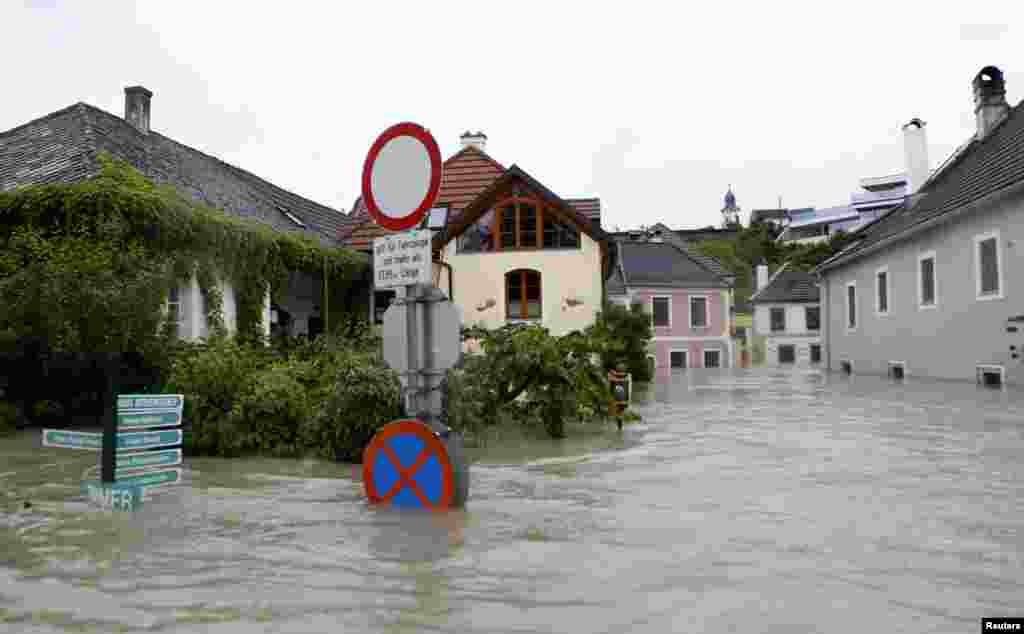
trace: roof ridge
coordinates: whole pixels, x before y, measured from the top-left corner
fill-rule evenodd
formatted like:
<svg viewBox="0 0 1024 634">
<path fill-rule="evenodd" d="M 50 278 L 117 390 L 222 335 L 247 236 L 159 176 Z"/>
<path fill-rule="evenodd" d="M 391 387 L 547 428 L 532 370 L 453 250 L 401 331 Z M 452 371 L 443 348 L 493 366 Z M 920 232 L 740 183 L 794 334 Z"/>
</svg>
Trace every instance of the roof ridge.
<svg viewBox="0 0 1024 634">
<path fill-rule="evenodd" d="M 50 113 L 36 118 L 7 130 L 0 131 L 0 138 L 8 134 L 20 131 L 23 129 L 47 120 L 61 116 L 70 112 L 73 110 L 82 106 L 89 106 L 89 104 L 79 101 L 59 110 Z"/>
<path fill-rule="evenodd" d="M 340 211 L 334 208 L 315 201 L 302 195 L 275 184 L 255 174 L 196 148 L 185 144 L 154 130 L 150 130 L 149 134 L 155 135 L 182 148 L 212 160 L 244 177 L 255 179 L 260 184 L 285 193 L 337 214 L 342 215 Z M 81 105 L 104 116 L 109 117 L 124 125 L 131 125 L 122 118 L 107 111 L 87 103 L 80 102 Z"/>
</svg>

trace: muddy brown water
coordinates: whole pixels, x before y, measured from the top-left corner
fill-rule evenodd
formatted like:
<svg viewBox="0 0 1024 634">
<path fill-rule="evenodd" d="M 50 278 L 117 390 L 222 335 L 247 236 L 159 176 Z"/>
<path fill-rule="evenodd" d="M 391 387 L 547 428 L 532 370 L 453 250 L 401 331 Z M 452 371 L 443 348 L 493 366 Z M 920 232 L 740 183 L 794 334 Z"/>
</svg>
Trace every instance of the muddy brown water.
<svg viewBox="0 0 1024 634">
<path fill-rule="evenodd" d="M 0 439 L 0 632 L 722 632 L 976 632 L 982 616 L 1024 616 L 1024 398 L 1020 391 L 986 389 L 966 384 L 827 375 L 812 371 L 755 369 L 668 373 L 638 395 L 643 423 L 589 429 L 561 442 L 512 434 L 473 451 L 472 490 L 467 510 L 440 515 L 371 509 L 364 503 L 358 468 L 319 461 L 186 459 L 184 483 L 164 490 L 134 514 L 99 511 L 81 497 L 79 479 L 97 460 L 92 452 L 41 448 L 39 430 Z"/>
</svg>

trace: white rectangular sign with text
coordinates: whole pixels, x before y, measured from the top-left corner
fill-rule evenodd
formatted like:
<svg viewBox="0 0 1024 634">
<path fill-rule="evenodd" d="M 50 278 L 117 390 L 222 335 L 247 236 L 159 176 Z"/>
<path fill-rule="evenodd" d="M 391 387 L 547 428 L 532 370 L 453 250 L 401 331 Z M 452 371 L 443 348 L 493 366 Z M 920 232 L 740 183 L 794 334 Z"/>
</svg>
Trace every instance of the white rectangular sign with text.
<svg viewBox="0 0 1024 634">
<path fill-rule="evenodd" d="M 374 288 L 390 288 L 418 284 L 432 284 L 432 249 L 431 244 L 432 232 L 428 230 L 417 230 L 374 239 L 373 246 L 374 280 Z"/>
</svg>

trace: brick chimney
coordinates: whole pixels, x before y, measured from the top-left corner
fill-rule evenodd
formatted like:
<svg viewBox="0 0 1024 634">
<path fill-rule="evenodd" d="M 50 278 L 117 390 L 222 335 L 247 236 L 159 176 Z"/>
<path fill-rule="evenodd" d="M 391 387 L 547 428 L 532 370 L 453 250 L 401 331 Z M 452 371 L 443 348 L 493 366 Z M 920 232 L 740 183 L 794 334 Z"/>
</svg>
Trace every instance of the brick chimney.
<svg viewBox="0 0 1024 634">
<path fill-rule="evenodd" d="M 133 86 L 124 88 L 125 96 L 125 120 L 143 134 L 147 134 L 150 130 L 150 107 L 152 92 L 141 86 Z"/>
<path fill-rule="evenodd" d="M 459 137 L 463 148 L 471 146 L 483 152 L 485 149 L 487 140 L 487 136 L 482 132 L 472 133 L 467 131 Z"/>
<path fill-rule="evenodd" d="M 976 138 L 980 140 L 989 134 L 993 129 L 1009 111 L 1009 106 L 1005 97 L 1005 86 L 1002 72 L 994 66 L 985 66 L 975 77 L 972 83 L 974 98 L 977 130 Z"/>
<path fill-rule="evenodd" d="M 908 178 L 908 194 L 914 194 L 927 179 L 930 175 L 925 128 L 925 123 L 920 118 L 915 118 L 903 126 L 905 166 Z"/>
</svg>

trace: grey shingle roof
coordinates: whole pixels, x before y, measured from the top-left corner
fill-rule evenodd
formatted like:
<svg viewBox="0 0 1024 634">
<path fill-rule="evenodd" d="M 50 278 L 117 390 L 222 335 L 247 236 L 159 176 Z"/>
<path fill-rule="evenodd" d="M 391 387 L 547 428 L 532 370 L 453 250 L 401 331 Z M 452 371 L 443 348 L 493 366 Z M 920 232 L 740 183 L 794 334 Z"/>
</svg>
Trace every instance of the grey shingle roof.
<svg viewBox="0 0 1024 634">
<path fill-rule="evenodd" d="M 709 270 L 695 260 L 683 250 L 671 243 L 620 241 L 618 245 L 621 265 L 625 276 L 626 285 L 633 287 L 656 286 L 686 288 L 727 288 L 728 286 L 721 276 Z"/>
<path fill-rule="evenodd" d="M 925 222 L 941 217 L 993 193 L 1024 182 L 1024 101 L 1015 106 L 998 126 L 981 140 L 972 142 L 945 168 L 925 184 L 918 197 L 859 229 L 861 239 L 818 268 L 823 271 L 840 266 L 856 258 L 867 249 L 887 239 L 913 235 Z"/>
<path fill-rule="evenodd" d="M 794 269 L 790 269 L 788 262 L 770 279 L 766 286 L 751 297 L 751 303 L 782 303 L 787 302 L 810 303 L 818 303 L 820 299 L 820 290 L 816 283 L 816 279 L 812 274 Z"/>
<path fill-rule="evenodd" d="M 183 195 L 232 215 L 254 219 L 283 231 L 295 231 L 312 235 L 325 244 L 338 244 L 335 238 L 346 217 L 339 212 L 282 189 L 248 172 L 152 131 L 143 135 L 122 118 L 84 103 L 79 103 L 0 134 L 0 191 L 33 184 L 74 182 L 97 175 L 99 171 L 98 153 L 105 152 L 132 165 L 155 182 L 170 185 Z M 287 216 L 292 214 L 305 225 L 305 230 Z"/>
</svg>

